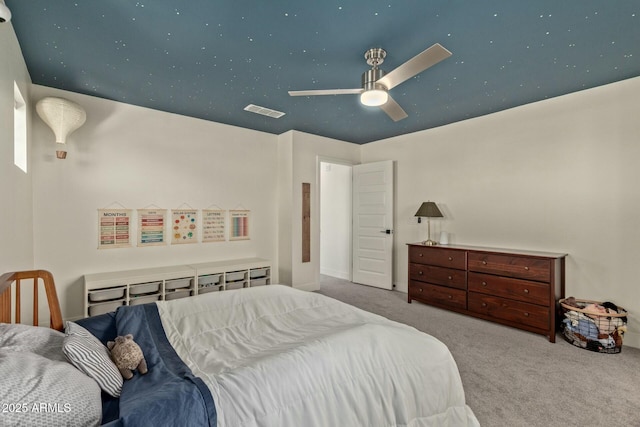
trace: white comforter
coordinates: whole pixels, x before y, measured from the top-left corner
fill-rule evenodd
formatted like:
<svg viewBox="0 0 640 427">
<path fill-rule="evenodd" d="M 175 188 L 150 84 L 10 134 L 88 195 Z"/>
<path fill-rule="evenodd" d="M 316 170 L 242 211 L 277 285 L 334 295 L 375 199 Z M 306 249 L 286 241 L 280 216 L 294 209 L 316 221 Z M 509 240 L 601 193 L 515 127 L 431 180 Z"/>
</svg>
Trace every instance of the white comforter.
<svg viewBox="0 0 640 427">
<path fill-rule="evenodd" d="M 166 335 L 178 354 L 196 375 L 202 378 L 211 390 L 216 406 L 219 426 L 271 426 L 275 427 L 346 426 L 479 426 L 477 419 L 467 405 L 457 366 L 446 346 L 436 339 L 413 328 L 364 311 L 330 298 L 280 285 L 205 294 L 197 297 L 157 303 Z"/>
</svg>

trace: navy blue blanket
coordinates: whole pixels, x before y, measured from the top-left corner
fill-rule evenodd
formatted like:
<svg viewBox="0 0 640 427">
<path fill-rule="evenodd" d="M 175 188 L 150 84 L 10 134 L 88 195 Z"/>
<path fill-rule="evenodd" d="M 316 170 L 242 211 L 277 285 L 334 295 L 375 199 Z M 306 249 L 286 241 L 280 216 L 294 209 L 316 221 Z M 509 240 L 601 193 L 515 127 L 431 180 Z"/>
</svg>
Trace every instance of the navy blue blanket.
<svg viewBox="0 0 640 427">
<path fill-rule="evenodd" d="M 193 374 L 176 353 L 167 339 L 162 326 L 156 303 L 134 306 L 122 306 L 117 312 L 78 321 L 81 325 L 89 330 L 103 342 L 114 339 L 116 335 L 132 334 L 144 353 L 149 372 L 144 376 L 135 371 L 133 379 L 125 381 L 120 399 L 103 398 L 103 423 L 108 426 L 175 426 L 179 425 L 216 427 L 217 419 L 214 401 L 205 383 Z"/>
</svg>

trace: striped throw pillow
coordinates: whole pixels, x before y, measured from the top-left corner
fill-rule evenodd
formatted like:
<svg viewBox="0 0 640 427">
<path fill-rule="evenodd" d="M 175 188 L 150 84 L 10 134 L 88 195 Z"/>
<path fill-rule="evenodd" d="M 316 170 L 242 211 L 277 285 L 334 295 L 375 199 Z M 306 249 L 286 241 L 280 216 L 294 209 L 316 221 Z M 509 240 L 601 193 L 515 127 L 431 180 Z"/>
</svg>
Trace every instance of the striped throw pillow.
<svg viewBox="0 0 640 427">
<path fill-rule="evenodd" d="M 63 344 L 63 352 L 71 363 L 78 369 L 96 381 L 102 390 L 113 397 L 119 397 L 120 395 L 123 383 L 123 377 L 114 363 L 111 359 L 108 349 L 92 334 L 84 328 L 74 322 L 66 321 L 65 336 Z"/>
</svg>

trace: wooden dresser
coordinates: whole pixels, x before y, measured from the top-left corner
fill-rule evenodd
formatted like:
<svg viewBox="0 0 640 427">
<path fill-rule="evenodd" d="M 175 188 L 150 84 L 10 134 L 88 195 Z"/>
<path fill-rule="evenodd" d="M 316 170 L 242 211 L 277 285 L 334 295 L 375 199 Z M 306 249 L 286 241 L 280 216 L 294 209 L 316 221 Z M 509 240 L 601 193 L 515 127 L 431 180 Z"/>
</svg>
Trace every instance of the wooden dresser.
<svg viewBox="0 0 640 427">
<path fill-rule="evenodd" d="M 551 342 L 555 342 L 557 300 L 564 298 L 565 276 L 565 254 L 456 245 L 436 246 L 425 246 L 421 244 L 409 244 L 409 273 L 408 302 L 415 300 L 431 305 L 545 335 Z"/>
</svg>

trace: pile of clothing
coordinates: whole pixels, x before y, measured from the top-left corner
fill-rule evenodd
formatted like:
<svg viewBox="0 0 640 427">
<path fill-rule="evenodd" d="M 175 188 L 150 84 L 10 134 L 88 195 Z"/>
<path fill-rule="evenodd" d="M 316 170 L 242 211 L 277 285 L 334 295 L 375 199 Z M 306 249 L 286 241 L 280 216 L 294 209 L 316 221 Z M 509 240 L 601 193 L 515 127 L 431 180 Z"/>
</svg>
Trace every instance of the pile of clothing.
<svg viewBox="0 0 640 427">
<path fill-rule="evenodd" d="M 622 346 L 622 338 L 626 328 L 626 312 L 611 302 L 605 302 L 601 304 L 576 300 L 573 296 L 561 301 L 564 309 L 563 332 L 566 339 L 574 345 L 594 351 L 603 352 L 619 352 Z"/>
</svg>

